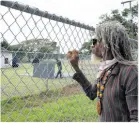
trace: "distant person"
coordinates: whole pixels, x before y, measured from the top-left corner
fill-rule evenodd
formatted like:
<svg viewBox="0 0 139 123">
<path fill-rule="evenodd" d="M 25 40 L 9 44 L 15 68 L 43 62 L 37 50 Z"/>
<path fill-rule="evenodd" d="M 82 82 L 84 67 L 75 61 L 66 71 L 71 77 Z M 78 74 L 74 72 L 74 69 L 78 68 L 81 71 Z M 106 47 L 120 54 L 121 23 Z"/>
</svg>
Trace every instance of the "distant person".
<svg viewBox="0 0 139 123">
<path fill-rule="evenodd" d="M 19 66 L 18 61 L 18 59 L 16 55 L 12 60 L 12 67 L 18 67 Z"/>
<path fill-rule="evenodd" d="M 61 61 L 57 58 L 56 57 L 56 62 L 58 69 L 58 70 L 57 74 L 55 78 L 59 77 L 58 76 L 59 74 L 61 79 L 62 77 L 62 66 Z"/>
<path fill-rule="evenodd" d="M 36 72 L 36 68 L 35 64 L 38 63 L 39 63 L 39 61 L 38 57 L 35 57 L 33 61 L 32 60 L 33 67 L 34 65 L 33 72 L 34 74 Z"/>
<path fill-rule="evenodd" d="M 32 64 L 37 63 L 39 63 L 39 61 L 38 57 L 35 57 L 33 61 L 32 60 Z"/>
</svg>

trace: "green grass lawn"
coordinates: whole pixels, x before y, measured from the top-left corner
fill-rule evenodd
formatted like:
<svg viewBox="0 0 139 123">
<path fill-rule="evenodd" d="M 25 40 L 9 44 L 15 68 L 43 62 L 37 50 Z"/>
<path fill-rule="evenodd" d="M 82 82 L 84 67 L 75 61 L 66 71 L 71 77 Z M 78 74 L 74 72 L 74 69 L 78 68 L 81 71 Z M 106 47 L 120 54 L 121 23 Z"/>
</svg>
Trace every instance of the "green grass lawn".
<svg viewBox="0 0 139 123">
<path fill-rule="evenodd" d="M 44 91 L 49 88 L 50 90 L 52 89 L 56 89 L 61 88 L 68 84 L 70 84 L 72 83 L 72 79 L 71 78 L 55 79 L 46 79 L 34 77 L 31 76 L 33 71 L 33 67 L 32 64 L 21 64 L 20 67 L 16 68 L 7 68 L 1 69 L 1 81 L 2 95 L 2 100 L 14 96 L 24 96 L 30 94 L 40 93 L 40 92 Z M 67 66 L 69 65 L 65 63 L 65 67 L 63 64 L 63 71 L 66 72 L 66 71 L 71 72 L 70 66 Z M 23 74 L 30 74 L 30 76 L 26 76 Z M 55 67 L 56 70 L 54 71 L 57 71 L 57 67 Z"/>
<path fill-rule="evenodd" d="M 30 94 L 30 95 L 34 94 L 39 93 L 48 89 L 50 90 L 55 89 L 62 88 L 67 85 L 70 84 L 74 83 L 73 82 L 72 78 L 54 79 L 46 79 L 34 77 L 31 76 L 33 71 L 33 67 L 32 64 L 21 64 L 20 67 L 16 68 L 7 68 L 1 69 L 1 87 L 2 89 L 1 94 L 2 100 L 13 97 L 14 96 L 25 96 Z M 65 62 L 63 62 L 63 70 L 62 68 L 63 73 L 74 73 L 73 69 L 71 67 L 67 61 Z M 92 80 L 92 74 L 89 74 L 87 75 L 88 79 Z M 57 72 L 57 67 L 55 67 L 55 71 Z M 25 74 L 30 74 L 27 76 L 23 74 Z"/>
<path fill-rule="evenodd" d="M 6 121 L 11 121 L 9 122 L 16 121 L 20 122 L 25 121 L 45 121 L 79 121 L 77 122 L 84 121 L 98 121 L 98 116 L 96 112 L 96 101 L 90 101 L 85 95 L 85 94 L 80 93 L 77 95 L 66 95 L 65 93 L 61 93 L 62 88 L 68 85 L 75 83 L 76 82 L 71 79 L 73 78 L 53 79 L 44 79 L 30 76 L 26 76 L 22 74 L 29 74 L 31 75 L 33 71 L 33 66 L 30 64 L 21 64 L 20 67 L 16 68 L 7 68 L 1 69 L 1 110 L 2 108 L 1 113 L 2 113 L 1 118 L 3 122 Z M 63 62 L 63 69 L 62 71 L 66 73 L 74 73 L 73 69 L 71 67 L 68 62 Z M 92 75 L 91 71 L 88 75 L 87 73 L 87 78 L 92 82 L 94 79 Z M 55 67 L 55 71 L 57 71 L 57 67 Z M 94 73 L 93 73 L 94 76 L 96 74 Z M 90 71 L 85 70 L 88 72 Z"/>
<path fill-rule="evenodd" d="M 2 101 L 2 108 L 1 121 L 3 122 L 7 121 L 8 122 L 14 122 L 12 121 L 19 122 L 25 122 L 30 121 L 35 122 L 39 121 L 44 122 L 48 121 L 59 122 L 57 121 L 66 122 L 80 122 L 84 121 L 89 122 L 97 122 L 98 120 L 98 115 L 96 111 L 96 100 L 94 101 L 89 100 L 84 94 L 72 95 L 73 96 L 63 97 L 58 98 L 60 99 L 55 98 L 57 97 L 57 94 L 56 94 L 53 99 L 48 98 L 48 97 L 44 99 L 44 98 L 38 96 L 25 98 L 14 98 L 5 103 L 7 101 Z M 36 99 L 36 100 L 34 99 L 35 97 Z M 14 110 L 13 108 L 14 106 Z"/>
</svg>

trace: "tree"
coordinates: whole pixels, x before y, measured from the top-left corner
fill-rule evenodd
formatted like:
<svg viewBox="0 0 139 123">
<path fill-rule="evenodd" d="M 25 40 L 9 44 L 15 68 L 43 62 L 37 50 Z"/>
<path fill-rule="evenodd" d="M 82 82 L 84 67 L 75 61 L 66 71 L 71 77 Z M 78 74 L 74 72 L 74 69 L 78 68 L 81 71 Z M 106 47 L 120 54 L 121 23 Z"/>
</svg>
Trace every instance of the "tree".
<svg viewBox="0 0 139 123">
<path fill-rule="evenodd" d="M 111 14 L 102 14 L 99 19 L 100 19 L 100 24 L 107 21 L 114 21 L 114 20 L 118 21 L 124 25 L 127 30 L 128 33 L 130 38 L 135 39 L 137 39 L 138 31 L 138 22 L 135 22 L 135 21 L 138 16 L 138 3 L 136 6 L 135 4 L 132 8 L 133 17 L 133 21 L 131 21 L 131 19 L 129 17 L 130 13 L 130 9 L 127 8 L 125 9 L 120 13 L 119 10 L 115 9 L 117 10 L 113 10 L 112 9 Z M 92 42 L 90 39 L 88 42 L 84 42 L 80 50 L 79 50 L 80 52 L 85 54 L 89 54 L 91 53 L 90 46 L 92 43 Z"/>
<path fill-rule="evenodd" d="M 131 8 L 133 16 L 133 19 L 137 17 L 138 17 L 138 4 L 135 5 Z M 126 8 L 122 11 L 122 16 L 127 17 L 129 16 L 130 12 L 130 10 Z"/>
<path fill-rule="evenodd" d="M 9 48 L 10 50 L 10 45 L 4 37 L 3 40 L 1 42 L 1 47 L 2 47 L 8 50 Z"/>
<path fill-rule="evenodd" d="M 40 47 L 41 48 L 37 50 L 40 52 L 45 53 L 52 53 L 56 50 L 57 46 L 56 48 L 56 42 L 50 42 Z"/>
<path fill-rule="evenodd" d="M 91 49 L 90 46 L 92 45 L 93 41 L 92 39 L 87 42 L 84 42 L 80 50 L 79 51 L 82 55 L 82 53 L 85 54 L 90 54 L 91 53 Z"/>
<path fill-rule="evenodd" d="M 136 22 L 135 21 L 137 17 L 138 13 L 138 3 L 136 6 L 135 4 L 132 8 L 132 12 L 133 16 L 132 20 L 128 17 L 131 15 L 130 10 L 131 9 L 125 8 L 120 14 L 119 10 L 115 9 L 117 10 L 112 10 L 110 15 L 106 14 L 101 15 L 100 18 L 101 22 L 99 23 L 102 23 L 106 21 L 113 20 L 114 20 L 118 21 L 124 25 L 127 30 L 128 33 L 130 38 L 132 38 L 137 39 L 138 29 L 138 23 Z"/>
<path fill-rule="evenodd" d="M 11 45 L 10 47 L 10 51 L 12 51 L 13 55 L 13 56 L 17 56 L 20 60 L 24 58 L 26 54 L 23 48 L 18 46 L 19 45 Z"/>
</svg>

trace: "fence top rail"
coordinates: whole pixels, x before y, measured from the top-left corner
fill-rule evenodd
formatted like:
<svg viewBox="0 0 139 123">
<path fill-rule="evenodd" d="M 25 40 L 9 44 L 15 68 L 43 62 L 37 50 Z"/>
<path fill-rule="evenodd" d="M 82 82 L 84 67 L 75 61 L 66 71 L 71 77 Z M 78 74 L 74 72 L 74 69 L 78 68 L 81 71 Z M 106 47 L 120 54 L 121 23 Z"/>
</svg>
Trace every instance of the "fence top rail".
<svg viewBox="0 0 139 123">
<path fill-rule="evenodd" d="M 6 7 L 15 9 L 21 11 L 32 14 L 46 18 L 60 22 L 71 25 L 82 28 L 92 31 L 96 30 L 95 29 L 94 27 L 87 25 L 84 24 L 79 22 L 75 22 L 74 20 L 70 20 L 67 18 L 63 18 L 62 16 L 58 16 L 54 14 L 51 14 L 46 11 L 42 11 L 37 8 L 33 7 L 31 7 L 28 5 L 24 5 L 17 2 L 9 1 L 1 1 L 1 5 L 3 6 L 7 6 Z"/>
</svg>

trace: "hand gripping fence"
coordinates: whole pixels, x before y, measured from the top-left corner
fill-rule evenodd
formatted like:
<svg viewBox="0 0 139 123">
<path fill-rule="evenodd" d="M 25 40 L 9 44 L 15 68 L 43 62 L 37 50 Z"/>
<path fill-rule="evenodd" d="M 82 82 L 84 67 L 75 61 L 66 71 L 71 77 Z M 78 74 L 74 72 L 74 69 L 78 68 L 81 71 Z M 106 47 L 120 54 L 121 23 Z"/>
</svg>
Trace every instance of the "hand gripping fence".
<svg viewBox="0 0 139 123">
<path fill-rule="evenodd" d="M 20 122 L 25 121 L 90 121 L 98 121 L 98 116 L 96 115 L 95 102 L 90 101 L 85 95 L 82 90 L 80 86 L 72 78 L 72 76 L 75 72 L 70 65 L 66 57 L 66 53 L 70 50 L 76 49 L 79 50 L 84 49 L 80 57 L 80 67 L 84 72 L 84 73 L 92 83 L 95 78 L 97 67 L 92 65 L 91 66 L 89 49 L 85 42 L 88 42 L 92 37 L 94 31 L 93 27 L 58 16 L 49 13 L 32 7 L 15 2 L 9 1 L 1 1 L 0 16 L 0 22 L 1 55 L 0 54 L 1 62 L 1 121 L 16 121 Z M 60 59 L 62 66 L 62 77 L 55 78 L 57 73 L 61 69 L 57 65 L 56 58 Z"/>
</svg>

